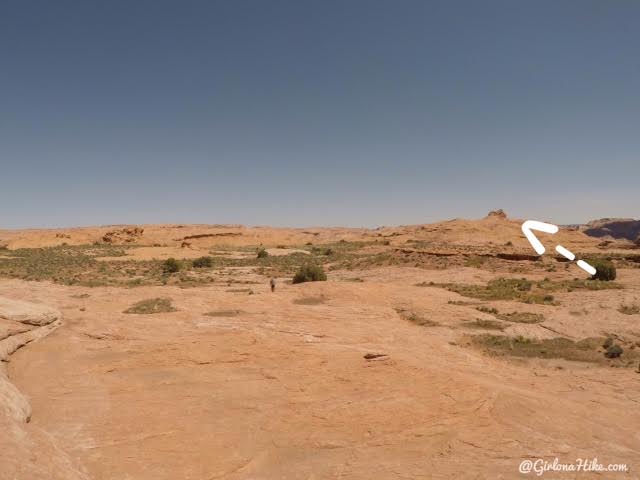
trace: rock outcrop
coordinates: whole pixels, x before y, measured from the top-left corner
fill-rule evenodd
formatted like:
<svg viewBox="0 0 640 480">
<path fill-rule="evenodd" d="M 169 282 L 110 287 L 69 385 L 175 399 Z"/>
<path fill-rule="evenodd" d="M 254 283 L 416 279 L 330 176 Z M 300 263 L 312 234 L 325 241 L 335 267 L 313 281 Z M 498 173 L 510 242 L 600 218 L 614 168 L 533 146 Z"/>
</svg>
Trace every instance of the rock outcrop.
<svg viewBox="0 0 640 480">
<path fill-rule="evenodd" d="M 32 412 L 28 399 L 9 381 L 4 364 L 16 350 L 47 335 L 61 324 L 61 313 L 49 307 L 0 297 L 0 326 L 5 333 L 0 341 L 0 432 L 0 479 L 43 480 L 47 479 L 72 480 L 86 480 L 86 476 L 75 468 L 69 459 L 59 448 L 47 433 L 28 424 L 31 418 Z M 23 324 L 24 328 L 16 328 L 16 324 Z"/>
<path fill-rule="evenodd" d="M 132 243 L 136 241 L 141 238 L 144 232 L 144 229 L 139 227 L 128 227 L 123 229 L 109 231 L 103 235 L 102 240 L 104 243 L 113 244 L 123 244 Z"/>
<path fill-rule="evenodd" d="M 491 211 L 487 214 L 487 218 L 491 218 L 491 217 L 503 219 L 507 219 L 507 215 L 505 211 L 503 209 L 500 209 Z"/>
<path fill-rule="evenodd" d="M 593 220 L 579 228 L 586 234 L 593 237 L 610 237 L 614 239 L 626 239 L 632 241 L 638 241 L 640 238 L 640 220 L 620 218 L 603 218 L 605 219 Z"/>
<path fill-rule="evenodd" d="M 60 312 L 47 306 L 9 299 L 0 297 L 0 319 L 8 320 L 34 326 L 42 326 L 50 324 L 61 318 Z"/>
</svg>

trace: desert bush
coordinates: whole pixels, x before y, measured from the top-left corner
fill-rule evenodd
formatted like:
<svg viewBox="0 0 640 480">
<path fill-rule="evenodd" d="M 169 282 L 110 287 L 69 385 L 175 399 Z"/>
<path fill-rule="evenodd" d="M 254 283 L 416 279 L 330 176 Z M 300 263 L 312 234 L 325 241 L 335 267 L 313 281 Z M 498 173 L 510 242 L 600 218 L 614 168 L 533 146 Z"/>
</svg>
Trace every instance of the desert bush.
<svg viewBox="0 0 640 480">
<path fill-rule="evenodd" d="M 208 268 L 213 266 L 213 261 L 212 257 L 208 256 L 202 256 L 204 257 L 200 257 L 193 260 L 192 264 L 194 268 Z"/>
<path fill-rule="evenodd" d="M 143 300 L 136 303 L 123 312 L 129 314 L 152 314 L 170 312 L 176 311 L 176 309 L 172 306 L 171 299 L 167 298 L 153 298 L 151 299 Z"/>
<path fill-rule="evenodd" d="M 611 261 L 604 259 L 596 259 L 588 261 L 596 270 L 596 274 L 592 276 L 592 279 L 607 281 L 612 281 L 616 279 L 616 274 L 617 274 L 615 266 Z"/>
<path fill-rule="evenodd" d="M 623 352 L 623 349 L 619 345 L 614 343 L 607 348 L 604 354 L 606 358 L 617 358 L 621 356 Z"/>
<path fill-rule="evenodd" d="M 322 267 L 317 265 L 308 264 L 302 266 L 295 275 L 293 279 L 292 283 L 296 284 L 301 283 L 313 281 L 326 281 L 327 277 Z"/>
<path fill-rule="evenodd" d="M 257 254 L 257 258 L 260 259 L 269 257 L 269 253 L 263 248 L 262 248 L 258 250 Z"/>
<path fill-rule="evenodd" d="M 172 257 L 164 261 L 162 265 L 162 269 L 164 273 L 170 274 L 178 272 L 181 269 L 182 265 L 179 261 Z"/>
<path fill-rule="evenodd" d="M 466 259 L 465 265 L 466 267 L 481 268 L 484 264 L 486 262 L 486 258 L 481 256 L 475 255 L 470 257 Z"/>
</svg>

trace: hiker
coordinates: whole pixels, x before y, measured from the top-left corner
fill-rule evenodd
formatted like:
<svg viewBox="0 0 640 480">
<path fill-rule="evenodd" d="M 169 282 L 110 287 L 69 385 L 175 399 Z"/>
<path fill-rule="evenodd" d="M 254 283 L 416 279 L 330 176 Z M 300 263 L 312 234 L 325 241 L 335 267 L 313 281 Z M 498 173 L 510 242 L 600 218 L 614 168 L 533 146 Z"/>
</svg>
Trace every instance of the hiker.
<svg viewBox="0 0 640 480">
<path fill-rule="evenodd" d="M 271 291 L 274 292 L 275 290 L 276 285 L 276 281 L 274 277 L 271 277 L 270 282 Z"/>
</svg>

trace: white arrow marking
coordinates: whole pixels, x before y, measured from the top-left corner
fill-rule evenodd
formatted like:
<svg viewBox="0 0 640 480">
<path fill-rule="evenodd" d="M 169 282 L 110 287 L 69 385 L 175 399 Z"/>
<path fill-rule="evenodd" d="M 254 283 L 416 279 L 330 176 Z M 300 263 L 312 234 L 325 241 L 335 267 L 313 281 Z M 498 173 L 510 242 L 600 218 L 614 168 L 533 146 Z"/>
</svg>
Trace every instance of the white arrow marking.
<svg viewBox="0 0 640 480">
<path fill-rule="evenodd" d="M 571 261 L 575 260 L 575 255 L 570 251 L 564 247 L 560 245 L 556 246 L 556 251 L 563 256 Z"/>
<path fill-rule="evenodd" d="M 578 260 L 577 265 L 591 275 L 595 275 L 597 271 L 595 268 L 586 262 L 582 260 Z"/>
<path fill-rule="evenodd" d="M 531 244 L 534 249 L 538 255 L 542 255 L 545 251 L 545 248 L 542 244 L 533 233 L 532 230 L 542 231 L 543 232 L 553 234 L 557 233 L 559 229 L 558 226 L 552 224 L 531 220 L 526 220 L 522 225 L 522 230 L 524 234 Z"/>
<path fill-rule="evenodd" d="M 541 255 L 545 252 L 545 248 L 533 233 L 532 230 L 535 230 L 553 234 L 557 233 L 559 229 L 556 225 L 546 223 L 532 220 L 527 220 L 522 225 L 522 231 L 533 247 L 538 254 Z M 597 271 L 596 269 L 584 260 L 578 260 L 577 265 L 591 275 L 595 275 Z M 570 251 L 559 244 L 555 249 L 559 253 L 571 261 L 575 260 L 575 255 Z"/>
</svg>

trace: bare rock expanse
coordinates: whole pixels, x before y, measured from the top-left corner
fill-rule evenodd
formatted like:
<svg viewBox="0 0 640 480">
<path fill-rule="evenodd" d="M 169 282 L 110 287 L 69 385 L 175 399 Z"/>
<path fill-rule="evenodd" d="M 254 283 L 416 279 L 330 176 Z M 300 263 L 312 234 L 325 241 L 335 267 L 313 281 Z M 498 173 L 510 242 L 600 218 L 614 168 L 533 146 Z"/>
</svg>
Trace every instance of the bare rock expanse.
<svg viewBox="0 0 640 480">
<path fill-rule="evenodd" d="M 541 239 L 551 247 L 560 243 L 582 258 L 613 261 L 618 273 L 614 282 L 591 280 L 573 263 L 549 253 L 537 258 L 520 231 L 520 222 L 497 210 L 483 219 L 373 229 L 244 227 L 236 225 L 144 225 L 46 230 L 0 231 L 0 336 L 0 480 L 62 479 L 191 479 L 316 479 L 527 478 L 517 470 L 524 459 L 567 462 L 597 458 L 600 464 L 627 464 L 627 473 L 547 473 L 544 478 L 638 478 L 640 466 L 640 255 L 627 238 L 594 238 L 573 227 Z M 315 265 L 326 271 L 327 281 L 290 282 L 302 265 Z M 275 293 L 268 285 L 276 277 Z"/>
</svg>

